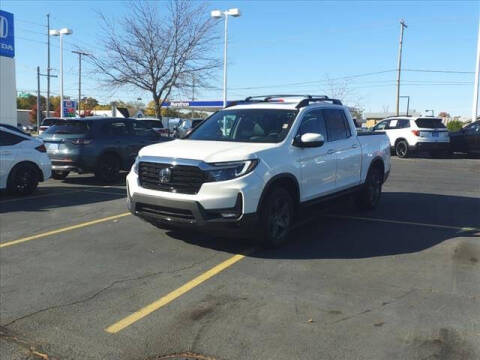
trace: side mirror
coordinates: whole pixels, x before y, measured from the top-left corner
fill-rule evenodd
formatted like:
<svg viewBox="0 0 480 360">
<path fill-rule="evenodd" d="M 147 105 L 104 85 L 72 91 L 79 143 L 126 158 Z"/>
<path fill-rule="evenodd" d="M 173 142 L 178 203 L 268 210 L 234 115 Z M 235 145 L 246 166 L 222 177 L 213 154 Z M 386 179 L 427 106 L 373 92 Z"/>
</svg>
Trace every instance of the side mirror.
<svg viewBox="0 0 480 360">
<path fill-rule="evenodd" d="M 302 135 L 298 135 L 294 138 L 293 145 L 297 147 L 303 148 L 310 147 L 320 147 L 323 145 L 325 141 L 323 135 L 316 133 L 307 133 Z"/>
</svg>

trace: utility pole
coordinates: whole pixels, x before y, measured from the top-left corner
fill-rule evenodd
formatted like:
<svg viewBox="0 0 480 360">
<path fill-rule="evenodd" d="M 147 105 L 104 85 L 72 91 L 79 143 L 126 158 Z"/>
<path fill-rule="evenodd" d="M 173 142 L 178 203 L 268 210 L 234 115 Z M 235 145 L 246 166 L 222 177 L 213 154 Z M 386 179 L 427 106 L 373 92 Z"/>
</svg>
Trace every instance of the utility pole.
<svg viewBox="0 0 480 360">
<path fill-rule="evenodd" d="M 41 96 L 40 81 L 40 77 L 42 76 L 47 77 L 48 83 L 51 77 L 57 78 L 56 77 L 58 76 L 54 75 L 49 75 L 47 71 L 47 74 L 41 74 L 40 72 L 40 68 L 41 67 L 37 66 L 37 120 L 36 118 L 37 126 L 37 131 L 39 131 L 39 129 L 42 111 L 41 108 Z M 48 106 L 49 102 L 48 103 L 48 98 L 47 96 L 46 102 L 47 106 Z M 47 118 L 49 113 L 48 111 L 48 107 L 47 108 Z"/>
<path fill-rule="evenodd" d="M 50 22 L 49 20 L 50 14 L 47 14 L 47 50 L 47 88 L 46 109 L 46 117 L 50 117 L 50 73 L 51 69 L 50 60 Z"/>
<path fill-rule="evenodd" d="M 478 107 L 479 89 L 479 85 L 480 63 L 480 20 L 479 22 L 479 27 L 478 34 L 477 47 L 476 68 L 474 83 L 474 94 L 473 98 L 472 115 L 472 122 L 475 122 L 477 120 L 478 112 Z"/>
<path fill-rule="evenodd" d="M 37 66 L 37 114 L 36 118 L 37 130 L 38 133 L 40 126 L 41 112 L 40 101 L 40 95 L 41 97 L 40 90 L 40 68 L 41 67 Z"/>
<path fill-rule="evenodd" d="M 397 85 L 396 106 L 396 115 L 399 116 L 399 109 L 400 89 L 401 68 L 402 51 L 403 41 L 404 28 L 408 28 L 404 20 L 402 19 L 400 22 L 401 27 L 400 36 L 399 47 L 398 60 L 398 64 Z"/>
<path fill-rule="evenodd" d="M 82 62 L 81 61 L 82 55 L 88 56 L 89 54 L 84 52 L 78 51 L 72 51 L 72 53 L 78 54 L 79 64 L 79 78 L 78 97 L 78 114 L 80 117 L 80 110 L 81 110 L 80 106 L 81 102 L 81 66 Z"/>
</svg>

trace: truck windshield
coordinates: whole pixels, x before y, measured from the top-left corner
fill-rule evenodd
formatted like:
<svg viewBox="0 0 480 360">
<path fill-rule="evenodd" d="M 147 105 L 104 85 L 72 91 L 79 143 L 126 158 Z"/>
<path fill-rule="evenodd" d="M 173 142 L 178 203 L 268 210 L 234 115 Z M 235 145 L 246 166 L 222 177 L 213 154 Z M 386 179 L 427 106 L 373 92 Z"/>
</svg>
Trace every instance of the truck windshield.
<svg viewBox="0 0 480 360">
<path fill-rule="evenodd" d="M 193 140 L 221 141 L 244 142 L 267 143 L 276 143 L 282 141 L 286 136 L 298 112 L 297 110 L 269 109 L 240 109 L 236 110 L 227 110 L 216 113 L 206 120 L 193 131 L 187 138 Z"/>
</svg>

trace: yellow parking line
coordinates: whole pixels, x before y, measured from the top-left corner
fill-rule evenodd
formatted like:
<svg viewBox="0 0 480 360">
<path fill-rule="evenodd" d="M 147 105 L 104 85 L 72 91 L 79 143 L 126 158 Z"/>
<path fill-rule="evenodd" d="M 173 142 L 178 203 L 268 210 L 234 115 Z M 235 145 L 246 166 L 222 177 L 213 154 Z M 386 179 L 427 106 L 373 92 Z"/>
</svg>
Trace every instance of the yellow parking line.
<svg viewBox="0 0 480 360">
<path fill-rule="evenodd" d="M 415 222 L 407 221 L 402 221 L 387 219 L 367 217 L 352 216 L 344 215 L 321 215 L 327 217 L 345 219 L 361 220 L 364 221 L 380 222 L 409 225 L 428 227 L 435 228 L 449 229 L 461 231 L 480 231 L 480 229 L 473 227 L 463 227 L 443 225 L 424 223 Z"/>
<path fill-rule="evenodd" d="M 197 286 L 231 266 L 242 259 L 247 255 L 237 254 L 200 275 L 173 291 L 150 304 L 135 312 L 110 326 L 105 329 L 106 332 L 114 334 L 120 331 L 138 321 L 153 312 L 168 304 L 177 298 L 191 290 Z"/>
<path fill-rule="evenodd" d="M 81 228 L 116 219 L 130 215 L 130 212 L 120 214 L 99 219 L 78 224 L 54 230 L 47 232 L 34 235 L 11 241 L 0 244 L 0 248 L 2 248 L 22 243 L 52 235 Z"/>
</svg>

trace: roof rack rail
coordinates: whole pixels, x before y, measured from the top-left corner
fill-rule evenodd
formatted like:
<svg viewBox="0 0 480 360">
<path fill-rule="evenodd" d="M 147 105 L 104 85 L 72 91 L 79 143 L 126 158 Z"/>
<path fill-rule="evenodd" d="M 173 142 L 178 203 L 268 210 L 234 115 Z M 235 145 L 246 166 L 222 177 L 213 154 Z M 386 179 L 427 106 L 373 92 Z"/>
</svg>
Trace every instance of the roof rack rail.
<svg viewBox="0 0 480 360">
<path fill-rule="evenodd" d="M 247 97 L 245 100 L 232 102 L 226 107 L 232 107 L 230 106 L 252 103 L 265 102 L 269 102 L 273 99 L 280 98 L 303 98 L 296 106 L 297 109 L 304 107 L 314 102 L 321 102 L 325 101 L 330 102 L 337 105 L 342 105 L 341 101 L 337 99 L 332 99 L 327 96 L 323 95 L 310 95 L 288 94 L 281 94 L 277 95 L 273 95 L 251 96 Z"/>
</svg>

